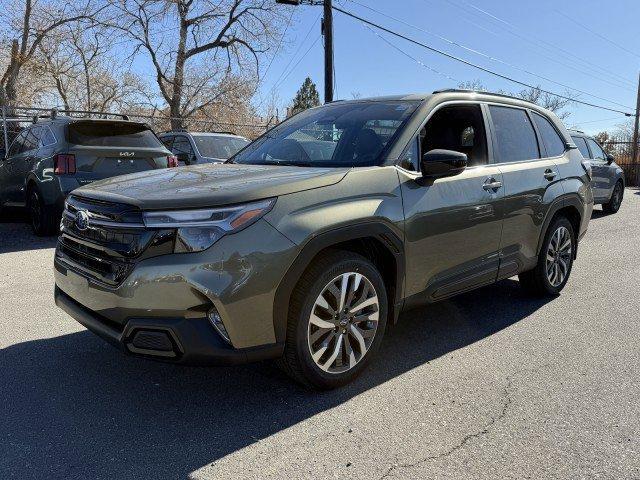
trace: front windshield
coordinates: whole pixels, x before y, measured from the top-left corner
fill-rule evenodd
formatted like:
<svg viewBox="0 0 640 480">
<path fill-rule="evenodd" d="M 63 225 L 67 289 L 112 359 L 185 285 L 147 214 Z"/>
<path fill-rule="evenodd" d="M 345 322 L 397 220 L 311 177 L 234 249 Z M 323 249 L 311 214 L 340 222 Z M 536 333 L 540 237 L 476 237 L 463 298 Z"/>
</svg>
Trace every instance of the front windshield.
<svg viewBox="0 0 640 480">
<path fill-rule="evenodd" d="M 232 159 L 233 162 L 243 164 L 266 164 L 332 167 L 370 166 L 379 164 L 382 152 L 418 106 L 418 101 L 363 101 L 361 102 L 335 103 L 303 112 L 282 123 L 254 142 Z"/>
<path fill-rule="evenodd" d="M 203 157 L 222 159 L 228 159 L 234 155 L 249 143 L 247 139 L 236 137 L 194 135 L 195 144 L 198 150 Z"/>
</svg>

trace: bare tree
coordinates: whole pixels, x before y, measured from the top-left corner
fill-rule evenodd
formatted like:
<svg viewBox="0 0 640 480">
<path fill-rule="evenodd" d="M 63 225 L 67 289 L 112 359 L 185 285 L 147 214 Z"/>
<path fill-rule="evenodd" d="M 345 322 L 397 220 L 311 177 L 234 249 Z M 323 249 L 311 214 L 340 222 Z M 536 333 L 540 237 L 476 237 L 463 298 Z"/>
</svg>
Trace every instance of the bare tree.
<svg viewBox="0 0 640 480">
<path fill-rule="evenodd" d="M 534 103 L 555 113 L 560 118 L 564 120 L 571 114 L 564 109 L 573 102 L 570 100 L 547 93 L 541 90 L 540 86 L 535 87 L 524 89 L 518 92 L 508 92 L 504 90 L 499 90 L 494 93 L 510 95 Z M 482 92 L 490 92 L 480 80 L 476 79 L 471 81 L 462 82 L 458 84 L 458 88 Z M 567 97 L 572 97 L 572 92 L 567 92 L 563 95 Z"/>
<path fill-rule="evenodd" d="M 260 58 L 278 39 L 278 31 L 284 23 L 283 7 L 270 0 L 109 0 L 111 10 L 119 21 L 110 21 L 109 25 L 128 35 L 136 44 L 134 54 L 145 52 L 150 60 L 161 95 L 168 105 L 173 128 L 183 127 L 183 119 L 194 115 L 225 100 L 239 84 L 248 84 L 254 87 Z M 234 81 L 241 76 L 242 82 Z"/>
<path fill-rule="evenodd" d="M 16 2 L 4 9 L 0 17 L 3 41 L 9 45 L 9 58 L 0 78 L 0 103 L 14 106 L 17 97 L 21 70 L 32 60 L 42 42 L 49 36 L 65 25 L 76 22 L 91 23 L 106 6 L 93 6 L 93 0 L 77 0 L 73 2 L 59 1 L 40 2 L 36 0 L 24 0 L 24 2 Z"/>
<path fill-rule="evenodd" d="M 117 61 L 110 52 L 112 48 L 111 38 L 103 27 L 97 26 L 87 30 L 78 25 L 69 25 L 39 45 L 38 63 L 44 66 L 45 72 L 44 76 L 49 79 L 55 92 L 66 109 L 102 111 L 121 110 L 135 104 L 148 103 L 148 86 L 137 76 L 120 67 L 121 62 Z"/>
</svg>

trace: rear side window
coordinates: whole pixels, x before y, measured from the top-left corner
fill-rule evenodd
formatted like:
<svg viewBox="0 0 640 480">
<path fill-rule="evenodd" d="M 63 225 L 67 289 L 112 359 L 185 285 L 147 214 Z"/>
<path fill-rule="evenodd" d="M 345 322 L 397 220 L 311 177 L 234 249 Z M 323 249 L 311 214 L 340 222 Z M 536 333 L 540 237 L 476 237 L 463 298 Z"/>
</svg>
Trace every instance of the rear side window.
<svg viewBox="0 0 640 480">
<path fill-rule="evenodd" d="M 585 139 L 582 137 L 573 136 L 572 138 L 574 142 L 577 146 L 583 157 L 586 159 L 590 158 L 590 156 Z"/>
<path fill-rule="evenodd" d="M 48 126 L 44 126 L 42 130 L 41 141 L 42 146 L 47 146 L 52 145 L 56 143 L 56 140 L 54 135 L 50 128 Z"/>
<path fill-rule="evenodd" d="M 549 120 L 541 115 L 534 112 L 533 117 L 546 149 L 546 157 L 554 157 L 562 155 L 565 150 L 565 143 Z"/>
<path fill-rule="evenodd" d="M 69 124 L 68 129 L 69 142 L 76 145 L 84 146 L 107 147 L 134 147 L 161 148 L 162 144 L 148 127 L 142 124 L 119 122 L 101 122 L 81 121 Z"/>
<path fill-rule="evenodd" d="M 533 127 L 525 110 L 514 108 L 491 105 L 489 108 L 495 132 L 497 146 L 496 144 L 497 161 L 501 163 L 508 162 L 515 162 L 536 159 L 540 158 L 537 140 Z"/>
<path fill-rule="evenodd" d="M 587 141 L 591 150 L 593 159 L 603 160 L 607 158 L 601 147 L 593 140 L 589 138 L 588 137 Z"/>
<path fill-rule="evenodd" d="M 10 147 L 8 155 L 9 157 L 17 155 L 24 151 L 24 143 L 27 132 L 24 129 L 14 140 Z"/>
</svg>

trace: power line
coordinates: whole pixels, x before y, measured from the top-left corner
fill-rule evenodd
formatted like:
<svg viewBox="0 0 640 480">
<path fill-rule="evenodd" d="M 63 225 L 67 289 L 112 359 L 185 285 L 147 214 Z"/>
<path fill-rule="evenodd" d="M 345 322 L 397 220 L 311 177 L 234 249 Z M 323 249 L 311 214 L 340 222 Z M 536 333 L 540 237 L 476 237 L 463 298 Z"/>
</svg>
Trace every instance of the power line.
<svg viewBox="0 0 640 480">
<path fill-rule="evenodd" d="M 271 67 L 273 62 L 279 51 L 283 43 L 284 37 L 285 37 L 291 22 L 293 16 L 295 11 L 292 7 L 291 13 L 281 36 L 279 42 L 269 63 L 262 76 L 262 78 L 265 78 Z"/>
<path fill-rule="evenodd" d="M 640 59 L 640 55 L 628 49 L 624 46 L 615 42 L 609 38 L 592 29 L 571 17 L 564 13 L 558 10 L 554 10 L 559 14 L 592 34 L 593 34 L 624 51 Z"/>
<path fill-rule="evenodd" d="M 594 120 L 582 122 L 571 124 L 574 126 L 578 126 L 587 124 L 598 123 L 616 120 L 622 120 L 622 117 L 618 116 L 614 117 L 595 120 Z"/>
<path fill-rule="evenodd" d="M 437 38 L 449 44 L 494 61 L 523 72 L 527 74 L 585 95 L 625 108 L 627 106 L 608 99 L 576 88 L 535 73 L 523 68 L 464 45 L 437 34 L 424 29 L 409 23 L 401 19 L 392 16 L 361 3 L 355 0 L 348 0 L 354 3 L 368 9 L 380 15 Z"/>
<path fill-rule="evenodd" d="M 363 22 L 363 26 L 370 30 L 371 32 L 390 46 L 399 52 L 417 63 L 421 66 L 435 73 L 455 82 L 461 82 L 457 79 L 437 70 L 432 67 L 425 64 L 419 60 L 395 45 L 379 34 L 368 25 L 364 23 Z"/>
<path fill-rule="evenodd" d="M 275 90 L 276 86 L 280 83 L 280 81 L 287 70 L 299 52 L 313 30 L 317 23 L 320 18 L 321 14 L 318 15 L 310 27 L 306 34 L 304 38 L 294 53 L 276 81 L 275 80 L 274 85 L 271 90 L 271 91 Z"/>
<path fill-rule="evenodd" d="M 307 55 L 316 44 L 320 38 L 321 36 L 322 35 L 318 35 L 318 36 L 315 40 L 295 64 L 290 70 L 282 79 L 280 83 L 273 87 L 275 88 L 279 87 L 291 74 L 301 62 Z"/>
<path fill-rule="evenodd" d="M 628 116 L 633 116 L 633 114 L 612 108 L 583 101 L 568 96 L 555 93 L 515 79 L 476 64 L 451 54 L 428 45 L 397 32 L 338 7 L 334 6 L 333 9 L 347 16 L 360 21 L 385 32 L 431 51 L 471 67 L 519 85 L 539 91 L 560 98 L 576 103 L 622 114 Z"/>
<path fill-rule="evenodd" d="M 515 25 L 477 6 L 463 0 L 465 5 L 476 11 L 476 16 L 479 13 L 507 27 L 507 32 L 514 36 L 523 40 L 528 43 L 532 44 L 536 47 L 555 53 L 553 50 L 559 51 L 566 55 L 562 63 L 555 58 L 542 56 L 554 62 L 579 72 L 583 74 L 607 83 L 612 84 L 609 80 L 607 80 L 602 77 L 567 64 L 568 61 L 577 60 L 591 68 L 599 70 L 603 73 L 608 76 L 619 84 L 625 84 L 629 87 L 635 87 L 635 83 L 625 78 L 613 74 L 607 69 L 586 59 L 578 56 L 574 53 L 547 41 L 543 38 L 532 36 L 533 40 L 518 32 L 519 28 Z M 447 3 L 465 11 L 461 6 L 450 0 L 445 0 Z M 547 45 L 542 47 L 539 43 Z"/>
</svg>

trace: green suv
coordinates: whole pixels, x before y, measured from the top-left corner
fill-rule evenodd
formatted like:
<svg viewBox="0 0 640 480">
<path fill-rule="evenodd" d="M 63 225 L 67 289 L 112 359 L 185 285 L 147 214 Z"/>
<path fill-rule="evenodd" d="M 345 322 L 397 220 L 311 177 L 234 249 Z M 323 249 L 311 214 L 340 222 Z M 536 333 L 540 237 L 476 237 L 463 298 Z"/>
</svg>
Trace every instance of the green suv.
<svg viewBox="0 0 640 480">
<path fill-rule="evenodd" d="M 354 379 L 375 356 L 388 325 L 396 323 L 401 312 L 519 274 L 522 285 L 533 294 L 557 295 L 567 283 L 579 242 L 586 231 L 593 205 L 589 174 L 579 151 L 556 115 L 535 105 L 511 97 L 462 91 L 440 91 L 430 94 L 335 102 L 297 114 L 266 133 L 224 164 L 210 164 L 151 171 L 102 181 L 77 189 L 67 198 L 55 260 L 55 302 L 83 325 L 128 354 L 186 364 L 233 364 L 275 358 L 294 379 L 318 389 L 338 387 Z"/>
</svg>

